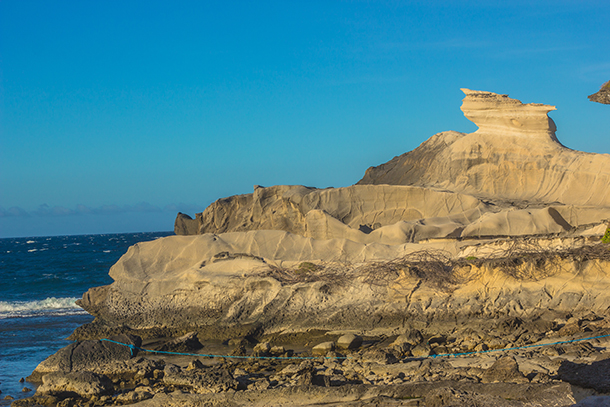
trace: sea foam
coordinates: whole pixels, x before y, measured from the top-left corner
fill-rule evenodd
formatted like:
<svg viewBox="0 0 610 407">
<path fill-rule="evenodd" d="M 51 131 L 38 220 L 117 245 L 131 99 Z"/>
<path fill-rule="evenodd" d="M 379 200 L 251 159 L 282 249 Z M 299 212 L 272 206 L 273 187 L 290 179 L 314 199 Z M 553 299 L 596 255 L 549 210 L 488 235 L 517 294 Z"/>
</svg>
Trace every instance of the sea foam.
<svg viewBox="0 0 610 407">
<path fill-rule="evenodd" d="M 0 319 L 15 317 L 26 317 L 44 315 L 49 315 L 86 314 L 84 310 L 74 303 L 78 298 L 71 297 L 67 298 L 59 298 L 51 297 L 43 300 L 33 301 L 0 301 Z"/>
</svg>

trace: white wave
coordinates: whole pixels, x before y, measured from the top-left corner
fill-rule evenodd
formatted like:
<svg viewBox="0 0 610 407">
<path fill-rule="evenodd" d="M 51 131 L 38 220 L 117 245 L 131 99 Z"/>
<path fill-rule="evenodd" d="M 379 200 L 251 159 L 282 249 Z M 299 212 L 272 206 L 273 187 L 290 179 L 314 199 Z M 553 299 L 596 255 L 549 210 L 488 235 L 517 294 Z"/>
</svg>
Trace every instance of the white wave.
<svg viewBox="0 0 610 407">
<path fill-rule="evenodd" d="M 112 251 L 110 250 L 105 250 L 102 252 L 106 253 L 110 253 Z"/>
<path fill-rule="evenodd" d="M 25 242 L 27 243 L 25 244 L 29 244 L 36 243 L 36 241 L 30 240 L 29 240 Z"/>
<path fill-rule="evenodd" d="M 67 298 L 59 298 L 51 297 L 43 300 L 35 301 L 0 301 L 0 319 L 14 317 L 24 317 L 54 314 L 61 315 L 87 313 L 74 303 L 78 298 L 69 297 Z"/>
<path fill-rule="evenodd" d="M 28 252 L 34 252 L 38 251 L 38 249 L 29 249 Z"/>
</svg>

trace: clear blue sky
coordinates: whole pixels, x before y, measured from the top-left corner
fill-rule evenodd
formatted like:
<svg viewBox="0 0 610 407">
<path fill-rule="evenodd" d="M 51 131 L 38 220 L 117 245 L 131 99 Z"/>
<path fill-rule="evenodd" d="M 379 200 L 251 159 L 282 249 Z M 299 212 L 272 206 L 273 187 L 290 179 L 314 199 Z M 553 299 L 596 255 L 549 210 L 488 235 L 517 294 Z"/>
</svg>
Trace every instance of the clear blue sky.
<svg viewBox="0 0 610 407">
<path fill-rule="evenodd" d="M 477 128 L 460 113 L 461 87 L 505 93 L 524 102 L 555 104 L 558 110 L 550 114 L 558 125 L 558 138 L 569 148 L 610 154 L 610 107 L 591 102 L 586 98 L 610 78 L 610 1 L 456 1 L 452 2 L 380 1 L 42 1 L 0 0 L 0 237 L 172 230 L 177 210 L 193 215 L 220 197 L 251 192 L 253 185 L 300 184 L 320 187 L 352 185 L 371 167 L 412 149 L 437 132 L 449 130 L 472 132 Z"/>
</svg>

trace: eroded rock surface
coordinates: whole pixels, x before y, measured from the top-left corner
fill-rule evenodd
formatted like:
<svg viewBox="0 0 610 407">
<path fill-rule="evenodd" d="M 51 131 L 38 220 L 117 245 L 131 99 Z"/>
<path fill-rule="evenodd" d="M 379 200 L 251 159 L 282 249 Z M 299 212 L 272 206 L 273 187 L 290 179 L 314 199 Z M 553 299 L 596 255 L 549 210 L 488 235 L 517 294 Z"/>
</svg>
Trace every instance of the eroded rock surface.
<svg viewBox="0 0 610 407">
<path fill-rule="evenodd" d="M 603 85 L 602 86 L 598 92 L 589 96 L 588 95 L 589 100 L 600 103 L 605 104 L 610 104 L 610 80 Z"/>
<path fill-rule="evenodd" d="M 391 184 L 441 188 L 464 194 L 470 194 L 495 201 L 502 200 L 547 203 L 559 202 L 565 205 L 610 207 L 610 190 L 606 187 L 610 182 L 610 155 L 579 152 L 562 146 L 554 135 L 554 124 L 547 114 L 554 106 L 534 104 L 522 104 L 517 100 L 487 92 L 476 92 L 464 90 L 466 94 L 462 108 L 466 116 L 478 126 L 479 130 L 470 134 L 447 132 L 437 134 L 412 151 L 397 157 L 382 165 L 369 168 L 359 184 Z"/>
<path fill-rule="evenodd" d="M 578 152 L 560 145 L 555 135 L 555 125 L 548 115 L 554 106 L 522 103 L 505 95 L 464 89 L 463 113 L 480 128 L 472 134 L 440 132 L 414 150 L 368 171 L 357 186 L 321 189 L 298 186 L 255 187 L 254 193 L 219 199 L 194 218 L 178 213 L 173 236 L 133 245 L 110 270 L 112 285 L 90 289 L 78 303 L 97 319 L 75 331 L 71 338 L 79 340 L 41 363 L 31 377 L 38 380 L 49 375 L 58 390 L 64 378 L 83 371 L 105 376 L 113 382 L 113 394 L 74 392 L 74 400 L 64 399 L 62 406 L 89 402 L 93 405 L 267 405 L 367 405 L 495 405 L 499 406 L 570 405 L 576 401 L 568 383 L 606 392 L 607 381 L 598 379 L 610 349 L 600 343 L 558 343 L 533 353 L 528 347 L 512 356 L 487 353 L 570 337 L 610 332 L 605 316 L 610 306 L 610 250 L 601 240 L 610 219 L 610 155 Z M 196 359 L 187 363 L 139 355 L 132 349 L 97 340 L 117 333 L 140 335 L 156 349 L 198 352 L 199 339 L 234 344 L 223 355 L 281 358 L 273 361 L 216 361 L 213 368 Z M 281 361 L 298 353 L 285 347 L 302 337 L 305 344 L 304 356 L 320 359 Z M 31 403 L 52 404 L 61 395 L 59 390 L 38 394 Z M 445 355 L 480 352 L 474 359 L 445 359 Z M 138 347 L 141 339 L 131 336 L 117 340 Z"/>
</svg>

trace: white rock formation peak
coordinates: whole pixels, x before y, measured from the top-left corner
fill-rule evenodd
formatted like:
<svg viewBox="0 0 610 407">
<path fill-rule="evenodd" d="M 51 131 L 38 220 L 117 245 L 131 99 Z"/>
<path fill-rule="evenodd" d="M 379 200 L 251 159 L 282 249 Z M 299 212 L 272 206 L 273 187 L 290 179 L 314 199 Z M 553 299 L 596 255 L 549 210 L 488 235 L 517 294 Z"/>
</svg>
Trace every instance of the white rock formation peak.
<svg viewBox="0 0 610 407">
<path fill-rule="evenodd" d="M 465 116 L 480 128 L 475 133 L 480 134 L 503 136 L 515 136 L 547 140 L 557 141 L 555 134 L 556 126 L 553 120 L 548 116 L 548 112 L 556 110 L 556 106 L 534 103 L 523 104 L 520 100 L 510 98 L 506 95 L 482 91 L 478 91 L 462 88 L 466 96 L 463 100 L 461 108 Z"/>
</svg>

